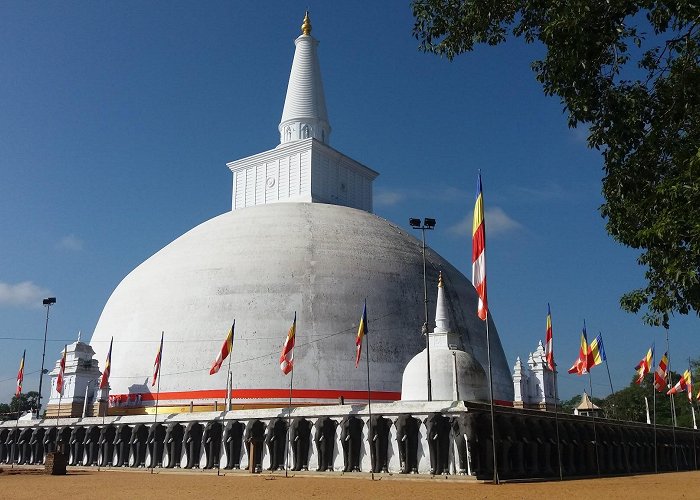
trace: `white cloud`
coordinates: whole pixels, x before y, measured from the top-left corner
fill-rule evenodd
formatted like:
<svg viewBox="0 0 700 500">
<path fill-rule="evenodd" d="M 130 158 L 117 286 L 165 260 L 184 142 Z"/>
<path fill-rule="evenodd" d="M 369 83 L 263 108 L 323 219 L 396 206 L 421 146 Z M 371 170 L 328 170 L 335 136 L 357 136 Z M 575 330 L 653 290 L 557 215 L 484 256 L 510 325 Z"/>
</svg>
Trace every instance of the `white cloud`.
<svg viewBox="0 0 700 500">
<path fill-rule="evenodd" d="M 394 206 L 403 201 L 406 197 L 405 193 L 397 191 L 384 190 L 386 191 L 381 191 L 375 194 L 374 199 L 375 203 L 380 206 Z"/>
<path fill-rule="evenodd" d="M 486 210 L 484 215 L 486 226 L 487 236 L 497 236 L 505 234 L 509 232 L 521 229 L 524 226 L 505 213 L 505 211 L 499 207 L 495 206 Z M 462 220 L 448 228 L 448 232 L 454 235 L 467 235 L 471 238 L 473 215 L 467 215 Z"/>
<path fill-rule="evenodd" d="M 39 286 L 30 281 L 26 281 L 15 284 L 11 284 L 0 282 L 0 305 L 26 307 L 37 306 L 41 306 L 41 300 L 50 294 L 49 290 Z"/>
<path fill-rule="evenodd" d="M 57 244 L 57 248 L 73 251 L 83 251 L 83 241 L 77 237 L 73 234 L 65 236 L 61 238 Z"/>
</svg>

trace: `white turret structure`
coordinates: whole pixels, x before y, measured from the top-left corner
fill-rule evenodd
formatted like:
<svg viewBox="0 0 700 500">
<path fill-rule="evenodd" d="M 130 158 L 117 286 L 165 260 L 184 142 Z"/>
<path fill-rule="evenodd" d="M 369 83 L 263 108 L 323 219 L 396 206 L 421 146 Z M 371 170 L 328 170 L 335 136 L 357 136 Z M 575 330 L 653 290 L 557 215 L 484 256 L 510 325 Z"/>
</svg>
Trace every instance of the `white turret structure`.
<svg viewBox="0 0 700 500">
<path fill-rule="evenodd" d="M 372 182 L 380 174 L 334 149 L 329 146 L 330 125 L 328 119 L 317 51 L 318 41 L 311 36 L 311 25 L 307 12 L 302 27 L 302 35 L 295 40 L 296 46 L 280 125 L 280 144 L 274 149 L 226 164 L 234 174 L 233 184 L 232 211 L 253 206 L 281 202 L 314 202 L 346 206 L 372 212 Z"/>
<path fill-rule="evenodd" d="M 77 341 L 65 347 L 66 354 L 65 367 L 63 378 L 63 394 L 59 394 L 56 387 L 61 366 L 61 357 L 50 374 L 51 380 L 51 390 L 46 412 L 47 417 L 58 417 L 62 418 L 83 416 L 85 413 L 89 416 L 96 415 L 99 408 L 96 400 L 105 400 L 101 396 L 102 392 L 98 388 L 101 373 L 98 364 L 98 360 L 94 358 L 95 351 L 90 345 L 81 341 L 79 333 Z"/>
<path fill-rule="evenodd" d="M 547 368 L 545 348 L 540 340 L 535 351 L 529 354 L 528 358 L 527 367 L 524 367 L 519 357 L 516 360 L 513 374 L 514 396 L 514 406 L 523 408 L 554 410 L 556 401 L 554 379 L 554 373 Z"/>
<path fill-rule="evenodd" d="M 430 345 L 431 391 L 433 400 L 458 401 L 488 401 L 488 381 L 484 368 L 472 355 L 464 350 L 460 336 L 451 328 L 442 272 L 440 272 L 438 280 L 438 292 L 435 317 L 436 325 L 433 332 L 428 334 L 428 341 Z M 427 400 L 427 349 L 423 349 L 406 366 L 402 379 L 401 401 Z"/>
</svg>

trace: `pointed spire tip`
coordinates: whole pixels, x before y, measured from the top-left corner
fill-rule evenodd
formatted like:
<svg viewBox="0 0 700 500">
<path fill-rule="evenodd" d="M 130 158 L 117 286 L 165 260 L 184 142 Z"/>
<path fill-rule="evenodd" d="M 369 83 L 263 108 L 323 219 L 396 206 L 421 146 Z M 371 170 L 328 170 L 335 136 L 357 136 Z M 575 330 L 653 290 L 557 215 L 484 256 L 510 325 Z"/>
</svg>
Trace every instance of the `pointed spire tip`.
<svg viewBox="0 0 700 500">
<path fill-rule="evenodd" d="M 311 33 L 312 28 L 309 16 L 308 9 L 305 13 L 305 15 L 301 29 L 303 35 L 310 35 Z"/>
</svg>

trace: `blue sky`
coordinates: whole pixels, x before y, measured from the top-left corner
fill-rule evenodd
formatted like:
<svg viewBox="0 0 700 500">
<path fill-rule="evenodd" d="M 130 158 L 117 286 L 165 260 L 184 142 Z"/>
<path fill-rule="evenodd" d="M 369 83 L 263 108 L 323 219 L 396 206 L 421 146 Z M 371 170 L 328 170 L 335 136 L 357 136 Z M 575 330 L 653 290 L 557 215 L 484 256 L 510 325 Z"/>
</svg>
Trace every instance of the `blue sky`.
<svg viewBox="0 0 700 500">
<path fill-rule="evenodd" d="M 621 312 L 617 301 L 622 292 L 643 284 L 643 269 L 636 264 L 636 253 L 617 244 L 606 235 L 600 214 L 602 157 L 585 146 L 585 130 L 569 130 L 558 98 L 545 98 L 528 64 L 543 51 L 515 40 L 498 47 L 483 47 L 452 62 L 417 51 L 409 2 L 86 2 L 9 2 L 0 6 L 0 215 L 0 401 L 7 401 L 14 391 L 16 370 L 23 348 L 28 349 L 25 390 L 37 390 L 45 314 L 40 299 L 54 294 L 59 302 L 51 309 L 46 364 L 52 368 L 65 342 L 73 341 L 80 329 L 88 339 L 112 290 L 131 269 L 191 227 L 230 209 L 231 175 L 225 163 L 277 146 L 279 123 L 294 47 L 305 8 L 310 8 L 314 36 L 320 40 L 319 53 L 332 132 L 330 145 L 381 173 L 375 184 L 375 213 L 408 228 L 408 217 L 436 217 L 436 230 L 428 234 L 428 244 L 470 277 L 470 223 L 477 169 L 483 170 L 487 223 L 487 269 L 490 305 L 510 364 L 532 351 L 544 334 L 547 301 L 552 306 L 556 358 L 564 372 L 576 357 L 582 321 L 586 318 L 590 338 L 602 330 L 615 389 L 629 384 L 634 367 L 654 339 L 662 352 L 666 332 L 643 325 L 640 317 Z M 688 356 L 697 356 L 697 317 L 673 319 L 670 332 L 672 366 L 686 365 Z M 561 397 L 569 397 L 588 387 L 588 380 L 561 374 Z M 595 396 L 611 392 L 604 367 L 596 367 L 592 375 Z"/>
</svg>

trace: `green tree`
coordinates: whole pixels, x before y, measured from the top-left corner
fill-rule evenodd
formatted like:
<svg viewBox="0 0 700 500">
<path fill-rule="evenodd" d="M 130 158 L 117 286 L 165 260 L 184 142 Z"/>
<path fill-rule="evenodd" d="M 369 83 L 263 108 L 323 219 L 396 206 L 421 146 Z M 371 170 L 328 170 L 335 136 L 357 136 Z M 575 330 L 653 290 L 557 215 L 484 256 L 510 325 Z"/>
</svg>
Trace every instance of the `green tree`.
<svg viewBox="0 0 700 500">
<path fill-rule="evenodd" d="M 545 59 L 533 61 L 532 67 L 546 94 L 559 96 L 568 116 L 568 126 L 589 125 L 588 146 L 602 151 L 604 166 L 602 215 L 607 221 L 607 232 L 622 244 L 641 250 L 637 262 L 646 268 L 646 285 L 625 294 L 620 301 L 625 310 L 636 313 L 643 309 L 646 323 L 668 327 L 670 314 L 700 313 L 700 3 L 694 0 L 415 0 L 411 3 L 415 19 L 414 32 L 422 50 L 451 58 L 483 43 L 494 45 L 504 42 L 510 34 L 545 46 Z"/>
<path fill-rule="evenodd" d="M 645 396 L 648 402 L 650 418 L 653 418 L 654 404 L 656 412 L 656 423 L 662 425 L 672 425 L 672 419 L 671 398 L 664 393 L 655 391 L 656 398 L 652 386 L 652 375 L 648 374 L 640 386 L 636 384 L 636 375 L 628 386 L 607 397 L 597 404 L 604 410 L 606 417 L 625 421 L 646 422 L 646 407 Z M 687 397 L 687 393 L 683 392 L 674 396 L 674 402 L 677 426 L 692 428 L 693 423 L 691 406 Z M 681 374 L 671 371 L 671 380 L 674 385 L 680 378 Z"/>
<path fill-rule="evenodd" d="M 20 394 L 20 397 L 13 396 L 9 404 L 4 403 L 0 404 L 0 420 L 17 419 L 18 412 L 24 412 L 36 409 L 37 406 L 39 393 L 35 391 L 28 391 L 30 392 Z"/>
</svg>

